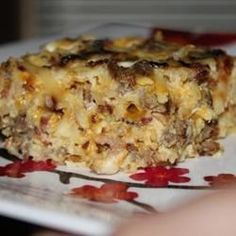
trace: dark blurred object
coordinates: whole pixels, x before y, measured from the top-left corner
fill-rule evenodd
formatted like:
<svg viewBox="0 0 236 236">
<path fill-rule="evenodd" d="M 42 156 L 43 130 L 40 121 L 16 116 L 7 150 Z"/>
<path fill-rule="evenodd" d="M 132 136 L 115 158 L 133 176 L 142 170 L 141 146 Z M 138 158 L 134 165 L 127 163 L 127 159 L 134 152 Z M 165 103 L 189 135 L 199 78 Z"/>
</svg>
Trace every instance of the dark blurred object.
<svg viewBox="0 0 236 236">
<path fill-rule="evenodd" d="M 1 2 L 0 15 L 0 44 L 6 43 L 19 40 L 33 37 L 38 36 L 37 31 L 38 27 L 37 23 L 35 19 L 37 18 L 36 10 L 39 2 L 39 0 L 8 0 Z"/>
<path fill-rule="evenodd" d="M 228 44 L 235 42 L 236 42 L 236 33 L 195 33 L 184 31 L 174 30 L 159 28 L 154 28 L 153 32 L 153 36 L 159 32 L 161 32 L 165 41 L 176 43 L 181 44 L 181 45 L 192 44 L 200 46 L 211 46 L 211 47 L 223 45 Z"/>
<path fill-rule="evenodd" d="M 36 227 L 30 224 L 24 223 L 23 223 L 19 221 L 14 220 L 3 217 L 0 216 L 0 222 L 1 230 L 2 234 L 0 234 L 6 236 L 19 235 L 24 236 L 31 235 L 32 232 L 36 230 Z"/>
<path fill-rule="evenodd" d="M 19 39 L 20 35 L 20 29 L 19 24 L 20 18 L 19 5 L 20 1 L 16 0 L 9 0 L 5 1 L 1 1 L 0 14 L 0 43 L 4 43 L 12 41 Z"/>
<path fill-rule="evenodd" d="M 15 220 L 0 216 L 0 223 L 2 235 L 7 236 L 12 236 L 16 235 L 23 236 L 73 236 L 72 234 L 60 232 L 41 227 L 31 224 Z"/>
</svg>

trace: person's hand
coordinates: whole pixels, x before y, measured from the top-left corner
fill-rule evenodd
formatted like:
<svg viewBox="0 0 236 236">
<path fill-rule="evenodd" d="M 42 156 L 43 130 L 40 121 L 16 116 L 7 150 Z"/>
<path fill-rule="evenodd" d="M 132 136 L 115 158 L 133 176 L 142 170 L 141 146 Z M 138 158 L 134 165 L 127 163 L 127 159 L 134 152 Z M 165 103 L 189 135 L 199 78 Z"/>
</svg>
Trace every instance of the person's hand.
<svg viewBox="0 0 236 236">
<path fill-rule="evenodd" d="M 221 190 L 223 191 L 213 193 L 195 200 L 188 204 L 179 208 L 166 213 L 142 217 L 138 217 L 127 222 L 119 227 L 114 235 L 115 236 L 181 236 L 220 236 L 224 235 L 229 236 L 236 236 L 236 190 Z"/>
</svg>

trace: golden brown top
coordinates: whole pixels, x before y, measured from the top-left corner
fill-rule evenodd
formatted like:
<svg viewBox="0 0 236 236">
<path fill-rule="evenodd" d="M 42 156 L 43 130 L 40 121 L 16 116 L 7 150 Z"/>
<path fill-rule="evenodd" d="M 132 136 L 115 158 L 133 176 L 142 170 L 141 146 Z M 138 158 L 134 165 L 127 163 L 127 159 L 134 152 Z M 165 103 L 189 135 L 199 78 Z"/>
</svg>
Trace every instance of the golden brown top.
<svg viewBox="0 0 236 236">
<path fill-rule="evenodd" d="M 91 38 L 82 37 L 77 39 L 64 39 L 52 42 L 46 45 L 39 53 L 26 55 L 18 59 L 10 59 L 1 65 L 0 74 L 0 113 L 3 118 L 2 127 L 7 127 L 9 120 L 3 115 L 8 114 L 14 123 L 18 125 L 14 132 L 6 128 L 5 134 L 14 135 L 20 130 L 19 136 L 26 153 L 36 156 L 41 152 L 50 157 L 59 156 L 76 156 L 80 162 L 84 161 L 92 168 L 101 173 L 113 173 L 120 169 L 134 169 L 141 166 L 151 165 L 163 161 L 175 162 L 182 155 L 191 156 L 199 152 L 197 144 L 212 136 L 211 128 L 217 126 L 217 119 L 231 103 L 236 103 L 236 97 L 229 96 L 234 87 L 230 81 L 234 60 L 225 54 L 222 50 L 199 48 L 192 45 L 181 46 L 164 42 L 161 38 L 152 38 L 130 37 L 106 40 L 98 40 Z M 20 125 L 21 117 L 27 125 Z M 211 149 L 208 153 L 215 151 Z M 28 130 L 24 131 L 25 126 Z"/>
</svg>

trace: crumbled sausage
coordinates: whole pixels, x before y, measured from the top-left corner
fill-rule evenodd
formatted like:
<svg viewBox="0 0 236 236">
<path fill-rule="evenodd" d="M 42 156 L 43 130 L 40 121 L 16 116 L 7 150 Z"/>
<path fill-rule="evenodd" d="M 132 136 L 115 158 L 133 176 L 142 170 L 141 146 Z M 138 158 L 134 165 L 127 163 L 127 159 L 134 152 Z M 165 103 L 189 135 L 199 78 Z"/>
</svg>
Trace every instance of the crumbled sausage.
<svg viewBox="0 0 236 236">
<path fill-rule="evenodd" d="M 109 104 L 106 103 L 102 105 L 98 105 L 98 112 L 106 114 L 110 114 L 110 116 L 113 112 L 113 106 Z"/>
<path fill-rule="evenodd" d="M 99 117 L 98 114 L 95 114 L 91 115 L 90 119 L 93 124 L 97 123 L 99 121 Z"/>
<path fill-rule="evenodd" d="M 129 85 L 127 86 L 131 87 L 135 86 L 136 82 L 135 79 L 135 75 L 131 69 L 130 68 L 126 68 L 118 65 L 117 61 L 114 60 L 110 60 L 108 63 L 108 69 L 112 77 L 113 78 L 118 81 L 122 84 L 125 85 Z"/>
<path fill-rule="evenodd" d="M 165 131 L 162 137 L 162 140 L 161 141 L 164 146 L 169 148 L 173 146 L 177 143 L 177 135 L 175 133 L 168 130 L 166 130 L 166 133 Z"/>
<path fill-rule="evenodd" d="M 206 124 L 206 125 L 198 136 L 197 138 L 198 142 L 202 142 L 210 138 L 215 139 L 217 138 L 219 132 L 218 123 L 216 120 L 212 120 L 210 123 Z"/>
<path fill-rule="evenodd" d="M 86 141 L 82 146 L 83 149 L 87 149 L 90 143 L 89 141 Z"/>
<path fill-rule="evenodd" d="M 97 153 L 101 153 L 111 148 L 109 144 L 105 143 L 104 144 L 96 143 L 97 151 Z"/>
<path fill-rule="evenodd" d="M 175 145 L 182 146 L 188 142 L 191 138 L 192 134 L 191 130 L 191 126 L 188 122 L 179 120 L 177 120 L 169 126 L 164 132 L 162 138 L 162 144 L 167 147 L 171 147 Z"/>
<path fill-rule="evenodd" d="M 220 150 L 220 144 L 212 140 L 207 140 L 205 141 L 199 145 L 198 149 L 198 153 L 201 155 L 213 155 L 218 151 Z"/>
<path fill-rule="evenodd" d="M 137 151 L 138 151 L 138 148 L 132 143 L 127 143 L 126 146 L 126 150 L 130 152 Z"/>
<path fill-rule="evenodd" d="M 195 72 L 194 80 L 199 84 L 201 84 L 208 81 L 209 77 L 209 73 L 210 69 L 208 65 L 204 65 L 200 63 L 193 63 L 191 66 L 191 68 L 193 68 Z"/>
</svg>

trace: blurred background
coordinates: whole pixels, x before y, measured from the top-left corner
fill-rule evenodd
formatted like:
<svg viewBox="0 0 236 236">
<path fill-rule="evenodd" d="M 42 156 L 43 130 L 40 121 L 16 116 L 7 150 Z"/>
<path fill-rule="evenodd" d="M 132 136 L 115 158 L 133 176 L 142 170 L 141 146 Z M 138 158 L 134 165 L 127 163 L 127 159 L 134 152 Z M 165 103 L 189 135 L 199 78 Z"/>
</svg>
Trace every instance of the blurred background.
<svg viewBox="0 0 236 236">
<path fill-rule="evenodd" d="M 86 27 L 107 23 L 130 23 L 146 25 L 155 25 L 160 27 L 164 27 L 182 29 L 187 29 L 199 31 L 205 30 L 210 31 L 222 31 L 231 32 L 236 31 L 236 0 L 9 0 L 1 2 L 0 17 L 1 26 L 0 37 L 0 43 L 8 42 L 14 40 L 23 39 L 41 36 L 46 36 L 68 31 L 75 31 L 81 27 Z"/>
</svg>

